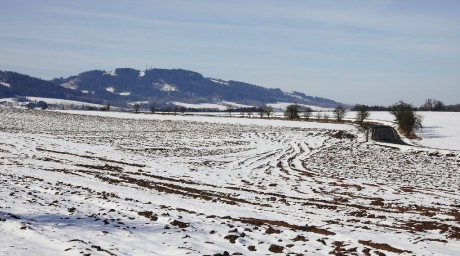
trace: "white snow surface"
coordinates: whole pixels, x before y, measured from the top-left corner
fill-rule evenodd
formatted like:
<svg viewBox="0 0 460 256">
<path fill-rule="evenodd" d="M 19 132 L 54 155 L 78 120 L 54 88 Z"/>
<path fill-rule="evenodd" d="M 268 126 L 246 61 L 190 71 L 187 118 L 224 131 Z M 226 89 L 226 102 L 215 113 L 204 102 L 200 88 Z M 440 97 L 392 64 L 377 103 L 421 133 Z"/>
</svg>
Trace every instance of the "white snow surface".
<svg viewBox="0 0 460 256">
<path fill-rule="evenodd" d="M 270 103 L 266 105 L 271 106 L 276 110 L 284 111 L 287 107 L 288 106 L 294 104 L 292 103 L 282 102 L 279 102 L 275 103 Z M 304 107 L 308 107 L 315 111 L 331 111 L 334 109 L 330 108 L 325 108 L 312 105 L 304 104 L 298 104 Z"/>
<path fill-rule="evenodd" d="M 222 101 L 218 103 L 195 103 L 197 104 L 190 103 L 186 103 L 174 101 L 175 102 L 170 102 L 173 104 L 179 106 L 183 106 L 187 108 L 198 109 L 210 109 L 223 111 L 227 109 L 227 106 L 231 106 L 233 108 L 252 108 L 253 106 L 246 105 L 228 101 Z"/>
<path fill-rule="evenodd" d="M 113 87 L 107 87 L 105 90 L 108 92 L 114 93 L 115 92 L 115 88 Z"/>
<path fill-rule="evenodd" d="M 161 89 L 163 91 L 177 91 L 177 88 L 175 86 L 168 84 L 164 84 Z"/>
<path fill-rule="evenodd" d="M 139 77 L 144 77 L 145 75 L 145 71 L 139 71 Z"/>
<path fill-rule="evenodd" d="M 148 104 L 151 102 L 147 101 L 138 101 L 136 102 L 129 102 L 128 105 L 133 106 L 136 104 L 140 104 L 140 105 L 144 104 Z"/>
<path fill-rule="evenodd" d="M 431 151 L 409 146 L 395 148 L 366 141 L 353 126 L 261 119 L 134 114 L 109 112 L 0 110 L 0 255 L 212 255 L 225 252 L 240 255 L 269 255 L 277 248 L 285 254 L 324 255 L 457 255 L 460 249 L 460 172 L 460 156 L 454 152 L 445 152 L 435 155 Z"/>
<path fill-rule="evenodd" d="M 26 96 L 28 100 L 35 101 L 43 101 L 47 103 L 47 104 L 66 105 L 85 106 L 99 107 L 104 106 L 100 104 L 88 103 L 86 102 L 69 100 L 52 98 L 36 97 Z M 2 98 L 1 97 L 0 102 L 16 102 L 16 98 Z"/>
<path fill-rule="evenodd" d="M 65 110 L 59 112 L 81 115 L 97 116 L 117 118 L 125 118 L 147 120 L 187 121 L 209 123 L 230 124 L 253 125 L 266 126 L 299 128 L 312 129 L 319 129 L 338 130 L 351 131 L 355 130 L 355 126 L 344 124 L 325 123 L 297 121 L 281 120 L 268 119 L 246 118 L 235 117 L 213 116 L 183 115 L 179 115 L 143 114 L 145 113 L 136 114 L 125 112 L 90 111 Z M 136 102 L 140 104 L 149 102 Z"/>
<path fill-rule="evenodd" d="M 118 94 L 122 96 L 127 96 L 131 95 L 131 92 L 122 92 Z"/>
<path fill-rule="evenodd" d="M 113 76 L 117 76 L 116 71 L 115 70 L 111 70 L 109 71 L 105 71 L 103 75 Z"/>
<path fill-rule="evenodd" d="M 228 105 L 234 108 L 251 108 L 255 106 L 246 105 L 233 102 L 227 101 L 222 101 L 221 104 L 225 105 L 223 106 L 228 106 Z"/>
<path fill-rule="evenodd" d="M 4 82 L 0 82 L 0 85 L 6 87 L 10 88 L 12 86 L 8 83 Z"/>
<path fill-rule="evenodd" d="M 76 81 L 73 80 L 62 84 L 60 85 L 65 88 L 74 90 L 78 89 L 78 86 Z"/>
<path fill-rule="evenodd" d="M 225 85 L 229 85 L 229 82 L 228 81 L 220 80 L 211 78 L 207 78 L 210 80 L 215 83 L 217 83 Z"/>
<path fill-rule="evenodd" d="M 195 104 L 191 103 L 186 103 L 174 101 L 170 103 L 177 106 L 183 106 L 187 108 L 198 109 L 208 109 L 221 110 L 225 110 L 226 108 L 227 107 L 222 105 L 210 103 L 199 103 Z"/>
<path fill-rule="evenodd" d="M 300 99 L 305 100 L 305 98 L 295 94 L 291 92 L 285 92 L 285 95 L 287 95 Z"/>
<path fill-rule="evenodd" d="M 0 102 L 16 102 L 16 98 L 0 98 Z"/>
</svg>

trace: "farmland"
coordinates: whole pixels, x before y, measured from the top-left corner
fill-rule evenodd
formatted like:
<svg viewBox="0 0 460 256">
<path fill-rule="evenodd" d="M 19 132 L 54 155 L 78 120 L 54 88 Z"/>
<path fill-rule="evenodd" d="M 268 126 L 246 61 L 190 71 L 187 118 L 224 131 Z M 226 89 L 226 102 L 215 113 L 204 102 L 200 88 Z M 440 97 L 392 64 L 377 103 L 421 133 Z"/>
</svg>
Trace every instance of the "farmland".
<svg viewBox="0 0 460 256">
<path fill-rule="evenodd" d="M 298 255 L 456 255 L 460 248 L 460 157 L 457 151 L 441 150 L 408 146 L 396 146 L 368 141 L 351 125 L 254 119 L 200 117 L 168 118 L 158 115 L 88 112 L 79 111 L 69 112 L 0 110 L 0 254 L 7 255 L 183 255 L 212 255 L 227 252 L 231 255 L 264 255 L 276 253 Z"/>
</svg>

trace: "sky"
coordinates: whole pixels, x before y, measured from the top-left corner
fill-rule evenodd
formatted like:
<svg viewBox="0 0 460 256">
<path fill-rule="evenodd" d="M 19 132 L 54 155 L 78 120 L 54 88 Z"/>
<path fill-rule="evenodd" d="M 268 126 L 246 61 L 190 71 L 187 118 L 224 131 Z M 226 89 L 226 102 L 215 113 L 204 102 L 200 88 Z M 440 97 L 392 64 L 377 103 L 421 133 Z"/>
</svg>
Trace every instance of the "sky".
<svg viewBox="0 0 460 256">
<path fill-rule="evenodd" d="M 212 78 L 241 81 L 266 87 L 303 92 L 309 95 L 323 97 L 350 104 L 387 105 L 403 100 L 418 106 L 431 97 L 449 104 L 460 104 L 460 0 L 320 0 L 163 0 L 84 0 L 74 1 L 52 0 L 0 0 L 0 70 L 14 71 L 46 79 L 69 76 L 93 69 L 106 70 L 127 67 L 143 70 L 150 68 L 179 68 L 195 71 Z"/>
</svg>

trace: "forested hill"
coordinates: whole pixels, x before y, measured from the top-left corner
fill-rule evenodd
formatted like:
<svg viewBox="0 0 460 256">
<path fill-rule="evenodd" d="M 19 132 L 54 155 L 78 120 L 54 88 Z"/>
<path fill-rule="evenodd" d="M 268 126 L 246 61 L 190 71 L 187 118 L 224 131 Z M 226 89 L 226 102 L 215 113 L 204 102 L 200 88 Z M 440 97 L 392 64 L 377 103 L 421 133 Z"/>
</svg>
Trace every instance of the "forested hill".
<svg viewBox="0 0 460 256">
<path fill-rule="evenodd" d="M 143 71 L 127 68 L 119 68 L 112 71 L 94 70 L 85 72 L 66 78 L 58 78 L 48 81 L 12 72 L 0 72 L 0 97 L 11 97 L 16 95 L 60 98 L 65 99 L 74 99 L 92 102 L 100 102 L 109 101 L 114 105 L 124 106 L 127 102 L 140 101 L 153 101 L 161 104 L 173 101 L 189 103 L 212 103 L 226 101 L 255 106 L 278 102 L 293 102 L 324 107 L 336 107 L 338 102 L 324 98 L 311 96 L 298 92 L 286 92 L 279 89 L 273 89 L 236 81 L 227 81 L 204 77 L 201 73 L 179 69 L 150 69 Z"/>
</svg>

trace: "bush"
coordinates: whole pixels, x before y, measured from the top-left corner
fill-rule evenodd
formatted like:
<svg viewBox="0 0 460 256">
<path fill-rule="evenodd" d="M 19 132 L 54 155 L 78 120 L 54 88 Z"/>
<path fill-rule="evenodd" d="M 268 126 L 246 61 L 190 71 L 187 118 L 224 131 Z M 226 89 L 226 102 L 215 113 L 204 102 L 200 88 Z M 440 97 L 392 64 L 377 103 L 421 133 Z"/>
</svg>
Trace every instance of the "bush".
<svg viewBox="0 0 460 256">
<path fill-rule="evenodd" d="M 390 113 L 395 116 L 397 122 L 400 129 L 404 132 L 406 136 L 410 137 L 413 132 L 418 129 L 422 128 L 422 117 L 416 114 L 414 108 L 411 104 L 405 103 L 403 100 L 398 103 L 390 106 Z"/>
<path fill-rule="evenodd" d="M 301 106 L 298 104 L 292 104 L 287 106 L 285 111 L 284 112 L 284 116 L 289 119 L 297 119 L 299 118 L 299 114 L 301 111 Z"/>
<path fill-rule="evenodd" d="M 42 110 L 46 110 L 48 108 L 48 104 L 47 103 L 43 101 L 40 101 L 36 103 L 35 106 L 36 107 L 38 107 L 42 109 Z"/>
</svg>

